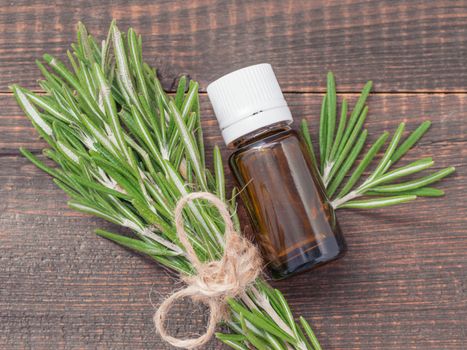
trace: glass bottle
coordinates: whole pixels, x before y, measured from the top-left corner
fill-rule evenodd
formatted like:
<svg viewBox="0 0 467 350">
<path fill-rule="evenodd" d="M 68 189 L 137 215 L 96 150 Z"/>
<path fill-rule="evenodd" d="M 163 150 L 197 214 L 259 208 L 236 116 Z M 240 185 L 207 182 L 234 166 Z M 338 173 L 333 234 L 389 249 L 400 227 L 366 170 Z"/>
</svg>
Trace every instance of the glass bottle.
<svg viewBox="0 0 467 350">
<path fill-rule="evenodd" d="M 209 85 L 207 91 L 227 145 L 236 149 L 229 159 L 229 165 L 240 188 L 243 201 L 249 213 L 257 241 L 273 278 L 281 279 L 326 263 L 338 258 L 344 254 L 346 245 L 318 172 L 297 133 L 291 129 L 292 117 L 271 66 L 266 63 L 240 69 L 224 76 Z"/>
</svg>

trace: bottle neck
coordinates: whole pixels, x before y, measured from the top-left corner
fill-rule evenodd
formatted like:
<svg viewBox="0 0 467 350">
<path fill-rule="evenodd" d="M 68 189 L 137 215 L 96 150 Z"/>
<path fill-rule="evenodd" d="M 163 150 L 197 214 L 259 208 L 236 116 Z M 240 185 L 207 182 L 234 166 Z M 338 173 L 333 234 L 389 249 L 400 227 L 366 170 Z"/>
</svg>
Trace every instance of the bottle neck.
<svg viewBox="0 0 467 350">
<path fill-rule="evenodd" d="M 260 128 L 237 139 L 230 143 L 228 147 L 236 148 L 240 148 L 258 141 L 262 139 L 277 133 L 285 131 L 291 130 L 290 122 L 286 121 L 282 121 L 277 123 L 276 123 Z"/>
</svg>

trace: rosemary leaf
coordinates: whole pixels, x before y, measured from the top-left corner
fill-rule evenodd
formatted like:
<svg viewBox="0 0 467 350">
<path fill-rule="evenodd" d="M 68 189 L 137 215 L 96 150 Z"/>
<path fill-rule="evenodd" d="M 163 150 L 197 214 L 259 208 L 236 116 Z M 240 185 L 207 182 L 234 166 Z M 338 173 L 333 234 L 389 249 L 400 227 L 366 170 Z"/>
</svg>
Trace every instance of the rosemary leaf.
<svg viewBox="0 0 467 350">
<path fill-rule="evenodd" d="M 176 92 L 175 101 L 175 105 L 176 105 L 178 109 L 182 109 L 182 105 L 184 101 L 184 98 L 186 86 L 186 78 L 185 76 L 181 76 L 179 80 Z"/>
<path fill-rule="evenodd" d="M 359 155 L 365 143 L 368 133 L 365 129 L 361 134 L 355 145 L 352 149 L 351 152 L 345 161 L 341 168 L 337 173 L 333 180 L 331 182 L 327 189 L 327 193 L 331 198 L 335 192 L 352 166 Z"/>
<path fill-rule="evenodd" d="M 395 193 L 413 190 L 422 187 L 426 186 L 432 183 L 436 182 L 445 177 L 451 174 L 455 171 L 455 167 L 448 167 L 437 172 L 421 178 L 406 182 L 396 184 L 381 186 L 377 186 L 372 188 L 373 192 L 391 193 Z"/>
<path fill-rule="evenodd" d="M 431 125 L 431 121 L 424 121 L 398 148 L 394 153 L 391 158 L 391 164 L 395 163 L 412 148 L 419 139 L 427 132 Z"/>
<path fill-rule="evenodd" d="M 330 157 L 329 157 L 331 161 L 335 160 L 336 153 L 338 149 L 340 143 L 345 129 L 347 117 L 347 113 L 348 105 L 346 99 L 344 99 L 342 103 L 341 112 L 341 116 L 339 122 L 338 130 L 337 130 L 335 139 L 332 148 L 331 152 Z"/>
<path fill-rule="evenodd" d="M 424 188 L 413 189 L 415 190 L 401 191 L 396 193 L 399 195 L 415 195 L 418 197 L 440 197 L 444 195 L 444 191 L 435 188 L 427 187 L 422 187 Z M 395 195 L 394 194 L 394 192 L 373 191 L 369 191 L 365 192 L 366 195 L 375 196 Z"/>
<path fill-rule="evenodd" d="M 337 154 L 340 154 L 343 150 L 353 130 L 356 123 L 360 116 L 372 87 L 372 81 L 368 81 L 364 87 L 356 104 L 353 109 L 347 126 L 346 126 L 344 134 L 338 148 Z"/>
<path fill-rule="evenodd" d="M 326 135 L 325 160 L 329 162 L 331 150 L 333 144 L 333 140 L 335 128 L 336 118 L 336 92 L 334 76 L 332 72 L 328 72 L 327 77 L 327 96 L 326 100 L 327 106 L 327 112 Z"/>
<path fill-rule="evenodd" d="M 214 165 L 215 173 L 216 191 L 216 195 L 224 201 L 226 201 L 225 188 L 225 183 L 224 170 L 222 161 L 222 157 L 218 146 L 215 146 L 214 149 L 213 161 Z"/>
<path fill-rule="evenodd" d="M 100 229 L 98 229 L 94 232 L 98 235 L 108 239 L 123 246 L 150 256 L 174 256 L 179 254 L 163 248 L 156 248 L 154 244 L 149 244 L 137 239 L 133 239 L 119 234 L 112 233 L 108 231 Z"/>
<path fill-rule="evenodd" d="M 356 124 L 354 128 L 346 142 L 345 146 L 339 155 L 336 161 L 333 165 L 328 175 L 325 173 L 323 176 L 325 184 L 329 184 L 350 152 L 351 151 L 356 139 L 360 132 L 364 122 L 367 116 L 368 110 L 366 106 L 360 115 Z"/>
<path fill-rule="evenodd" d="M 307 334 L 313 346 L 314 350 L 322 350 L 322 349 L 312 329 L 306 319 L 302 317 L 300 317 L 300 322 L 303 328 Z"/>
<path fill-rule="evenodd" d="M 390 164 L 392 154 L 393 154 L 401 138 L 403 132 L 405 128 L 405 123 L 400 123 L 400 124 L 395 133 L 385 153 L 379 163 L 377 167 L 372 174 L 368 179 L 369 182 L 376 178 L 384 172 Z"/>
<path fill-rule="evenodd" d="M 327 135 L 327 96 L 324 94 L 321 106 L 320 119 L 319 137 L 320 165 L 321 171 L 323 173 L 326 161 Z"/>
<path fill-rule="evenodd" d="M 137 36 L 134 30 L 131 27 L 128 31 L 128 47 L 129 55 L 130 59 L 128 61 L 135 75 L 139 90 L 145 102 L 149 101 L 149 95 L 143 70 L 142 61 L 142 53 L 139 47 L 138 42 Z"/>
<path fill-rule="evenodd" d="M 361 189 L 364 190 L 386 182 L 392 181 L 401 177 L 409 175 L 431 167 L 434 163 L 431 157 L 427 157 L 411 163 L 403 167 L 398 168 L 379 177 L 373 180 L 368 181 Z"/>
<path fill-rule="evenodd" d="M 278 337 L 284 341 L 288 342 L 295 345 L 296 341 L 293 338 L 276 325 L 269 321 L 267 321 L 262 318 L 260 318 L 243 306 L 240 303 L 233 299 L 229 299 L 228 302 L 232 310 L 241 315 L 244 319 L 249 321 L 258 328 L 270 333 Z"/>
<path fill-rule="evenodd" d="M 185 124 L 179 112 L 174 103 L 175 102 L 170 101 L 169 106 L 178 130 L 181 136 L 181 140 L 183 143 L 187 152 L 187 154 L 193 167 L 198 180 L 203 191 L 208 191 L 207 187 L 206 178 L 203 172 L 202 168 L 201 159 L 198 152 L 198 149 L 193 136 L 187 129 Z"/>
<path fill-rule="evenodd" d="M 337 196 L 337 198 L 341 198 L 348 193 L 357 182 L 360 178 L 362 174 L 374 158 L 375 156 L 384 144 L 386 140 L 390 133 L 384 132 L 370 148 L 353 173 L 346 184 L 342 189 Z"/>
<path fill-rule="evenodd" d="M 313 164 L 317 164 L 317 162 L 312 143 L 311 139 L 311 135 L 309 131 L 308 124 L 307 120 L 303 118 L 300 124 L 301 135 L 311 159 Z"/>
<path fill-rule="evenodd" d="M 402 195 L 400 196 L 395 196 L 379 198 L 374 199 L 362 200 L 352 200 L 338 207 L 340 208 L 364 209 L 370 209 L 377 208 L 399 204 L 414 200 L 418 197 L 414 195 Z"/>
</svg>

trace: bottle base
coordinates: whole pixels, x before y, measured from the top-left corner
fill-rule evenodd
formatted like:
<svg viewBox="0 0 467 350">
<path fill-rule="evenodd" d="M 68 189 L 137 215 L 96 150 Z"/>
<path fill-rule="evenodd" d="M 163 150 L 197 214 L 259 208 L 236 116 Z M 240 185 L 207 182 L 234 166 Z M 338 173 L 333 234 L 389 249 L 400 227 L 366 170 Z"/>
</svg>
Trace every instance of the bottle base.
<svg viewBox="0 0 467 350">
<path fill-rule="evenodd" d="M 291 258 L 287 257 L 287 262 L 279 266 L 275 267 L 270 266 L 269 269 L 271 277 L 275 280 L 279 280 L 287 278 L 313 269 L 338 259 L 345 255 L 348 248 L 342 235 L 332 237 L 329 237 L 321 241 L 320 244 L 310 248 L 303 247 L 295 250 L 288 255 L 293 257 Z"/>
</svg>

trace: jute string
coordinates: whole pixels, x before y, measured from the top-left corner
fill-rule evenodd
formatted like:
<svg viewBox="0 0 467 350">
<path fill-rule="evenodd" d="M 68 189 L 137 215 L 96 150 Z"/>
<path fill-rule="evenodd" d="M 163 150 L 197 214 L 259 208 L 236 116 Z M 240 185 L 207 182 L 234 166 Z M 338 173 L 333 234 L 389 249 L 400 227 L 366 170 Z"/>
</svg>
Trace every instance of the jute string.
<svg viewBox="0 0 467 350">
<path fill-rule="evenodd" d="M 250 284 L 255 281 L 262 269 L 262 263 L 260 255 L 256 247 L 249 241 L 236 232 L 228 210 L 224 202 L 214 195 L 207 192 L 195 192 L 184 196 L 178 202 L 174 213 L 177 234 L 180 241 L 185 248 L 187 258 L 192 264 L 197 272 L 193 275 L 181 277 L 187 286 L 183 289 L 176 292 L 163 301 L 154 316 L 154 321 L 156 328 L 163 340 L 176 347 L 191 349 L 201 346 L 210 340 L 214 334 L 216 326 L 224 317 L 225 313 L 226 299 L 241 295 Z M 184 228 L 183 209 L 187 204 L 196 199 L 203 199 L 212 203 L 219 211 L 221 217 L 225 223 L 225 240 L 224 253 L 221 259 L 204 263 L 199 260 Z M 194 301 L 206 304 L 210 312 L 206 332 L 197 338 L 181 339 L 170 336 L 165 327 L 165 321 L 170 310 L 177 301 L 189 296 Z"/>
</svg>

